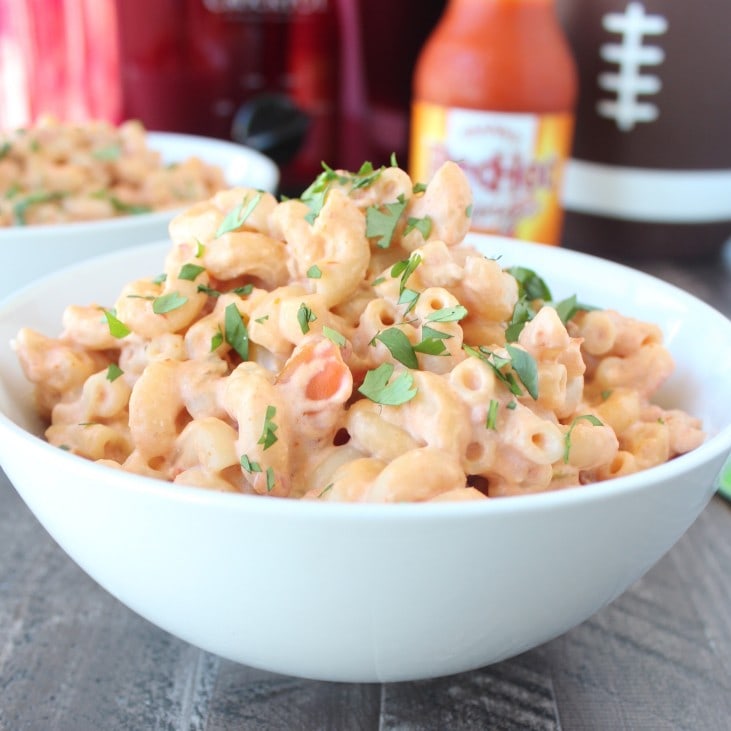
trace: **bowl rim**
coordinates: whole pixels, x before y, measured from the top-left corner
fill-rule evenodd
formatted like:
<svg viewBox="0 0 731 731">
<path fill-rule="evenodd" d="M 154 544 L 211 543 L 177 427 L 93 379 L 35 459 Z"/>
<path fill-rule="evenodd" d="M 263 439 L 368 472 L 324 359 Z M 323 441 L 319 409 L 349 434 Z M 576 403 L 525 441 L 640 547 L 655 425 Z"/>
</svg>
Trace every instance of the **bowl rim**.
<svg viewBox="0 0 731 731">
<path fill-rule="evenodd" d="M 189 203 L 182 206 L 144 213 L 127 215 L 88 221 L 76 221 L 48 224 L 0 227 L 0 245 L 5 240 L 14 243 L 22 243 L 26 240 L 44 236 L 52 237 L 58 235 L 70 236 L 86 234 L 92 231 L 101 235 L 112 230 L 116 233 L 137 227 L 158 224 L 162 225 L 178 214 L 185 211 L 191 204 Z M 260 187 L 270 187 L 273 192 L 279 183 L 280 173 L 276 163 L 259 151 L 236 142 L 197 135 L 173 132 L 147 131 L 146 135 L 150 147 L 157 150 L 168 145 L 195 145 L 195 148 L 186 153 L 187 157 L 196 156 L 202 158 L 201 146 L 213 147 L 223 152 L 246 157 L 262 169 L 267 180 L 267 184 Z M 232 185 L 228 180 L 226 185 Z"/>
<path fill-rule="evenodd" d="M 558 510 L 570 505 L 609 500 L 616 495 L 627 495 L 667 480 L 690 474 L 713 460 L 731 460 L 731 422 L 708 436 L 699 447 L 670 461 L 636 473 L 586 485 L 569 486 L 561 489 L 474 501 L 379 503 L 356 503 L 293 499 L 271 499 L 266 496 L 224 492 L 193 486 L 181 485 L 101 465 L 53 446 L 37 435 L 16 424 L 4 411 L 0 409 L 0 439 L 17 439 L 42 452 L 42 464 L 58 460 L 58 469 L 89 472 L 89 479 L 111 483 L 117 489 L 145 494 L 167 500 L 190 502 L 211 508 L 264 512 L 277 511 L 290 518 L 318 516 L 354 519 L 423 519 L 446 516 L 466 518 L 497 514 Z M 34 291 L 42 291 L 46 282 L 66 272 L 106 264 L 111 267 L 116 259 L 134 258 L 144 252 L 170 245 L 170 241 L 163 239 L 92 257 L 82 262 L 75 262 L 27 284 L 0 301 L 0 320 L 13 312 L 17 302 L 32 297 Z M 598 256 L 559 247 L 544 247 L 544 255 L 589 260 L 603 267 L 609 267 L 618 273 L 627 272 L 688 301 L 708 315 L 723 320 L 731 329 L 731 319 L 690 292 L 643 271 Z M 470 232 L 465 241 L 490 241 L 517 249 L 516 259 L 537 245 L 505 237 Z"/>
</svg>

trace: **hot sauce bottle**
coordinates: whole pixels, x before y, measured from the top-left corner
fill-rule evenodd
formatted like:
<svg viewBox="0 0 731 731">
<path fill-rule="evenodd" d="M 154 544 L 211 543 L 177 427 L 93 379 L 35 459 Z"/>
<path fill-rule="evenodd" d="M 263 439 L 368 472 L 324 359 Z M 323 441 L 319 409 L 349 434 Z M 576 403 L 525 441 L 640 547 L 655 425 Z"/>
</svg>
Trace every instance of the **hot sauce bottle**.
<svg viewBox="0 0 731 731">
<path fill-rule="evenodd" d="M 473 188 L 472 224 L 475 230 L 558 245 L 562 226 L 561 186 L 564 164 L 571 151 L 577 84 L 576 65 L 556 15 L 553 0 L 450 0 L 441 18 L 419 55 L 414 72 L 409 168 L 412 179 L 426 182 L 445 159 L 454 160 L 463 168 Z"/>
</svg>

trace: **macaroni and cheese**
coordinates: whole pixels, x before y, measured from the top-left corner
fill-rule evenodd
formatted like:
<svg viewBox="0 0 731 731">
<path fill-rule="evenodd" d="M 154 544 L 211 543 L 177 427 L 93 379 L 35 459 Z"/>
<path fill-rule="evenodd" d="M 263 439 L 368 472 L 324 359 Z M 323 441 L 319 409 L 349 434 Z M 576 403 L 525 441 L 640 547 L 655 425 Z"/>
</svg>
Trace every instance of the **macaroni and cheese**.
<svg viewBox="0 0 731 731">
<path fill-rule="evenodd" d="M 222 169 L 192 157 L 171 165 L 164 165 L 159 152 L 148 147 L 145 129 L 138 121 L 128 121 L 116 127 L 106 122 L 62 123 L 50 117 L 44 117 L 33 127 L 0 133 L 0 226 L 51 224 L 102 219 L 185 206 L 209 197 L 226 186 Z"/>
<path fill-rule="evenodd" d="M 243 187 L 222 191 L 177 216 L 170 225 L 171 246 L 161 274 L 128 283 L 113 302 L 68 306 L 63 317 L 63 331 L 57 339 L 23 328 L 13 343 L 27 378 L 35 385 L 38 407 L 49 423 L 45 437 L 52 444 L 111 467 L 182 484 L 233 492 L 326 501 L 419 501 L 478 500 L 584 485 L 651 467 L 697 447 L 705 438 L 698 420 L 683 412 L 659 408 L 650 399 L 674 367 L 658 328 L 611 310 L 598 310 L 571 297 L 556 303 L 540 275 L 524 267 L 505 268 L 463 243 L 470 226 L 472 195 L 464 174 L 455 163 L 446 162 L 426 185 L 413 182 L 397 165 L 375 169 L 367 163 L 356 173 L 326 169 L 299 199 L 279 202 L 270 194 Z"/>
</svg>

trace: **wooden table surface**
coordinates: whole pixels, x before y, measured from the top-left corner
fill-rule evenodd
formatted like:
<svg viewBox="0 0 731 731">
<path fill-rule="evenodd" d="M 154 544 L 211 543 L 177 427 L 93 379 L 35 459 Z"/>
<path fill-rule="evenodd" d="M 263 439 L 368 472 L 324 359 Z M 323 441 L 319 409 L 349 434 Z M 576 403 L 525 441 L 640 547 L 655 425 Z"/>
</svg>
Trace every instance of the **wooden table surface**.
<svg viewBox="0 0 731 731">
<path fill-rule="evenodd" d="M 232 730 L 421 730 L 498 729 L 614 731 L 676 729 L 720 731 L 731 728 L 731 504 L 716 496 L 689 531 L 655 567 L 610 605 L 562 637 L 512 659 L 468 673 L 434 680 L 389 684 L 341 684 L 311 681 L 273 674 L 228 662 L 182 642 L 135 615 L 88 578 L 48 537 L 0 471 L 0 731 Z M 731 316 L 731 268 L 728 257 L 709 262 L 642 262 L 639 266 L 702 297 Z"/>
</svg>

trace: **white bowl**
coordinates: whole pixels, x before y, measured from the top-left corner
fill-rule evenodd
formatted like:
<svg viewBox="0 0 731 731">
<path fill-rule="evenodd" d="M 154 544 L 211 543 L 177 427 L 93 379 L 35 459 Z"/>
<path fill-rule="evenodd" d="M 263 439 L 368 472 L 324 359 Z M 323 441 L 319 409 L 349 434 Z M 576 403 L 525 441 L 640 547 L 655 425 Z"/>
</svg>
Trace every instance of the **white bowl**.
<svg viewBox="0 0 731 731">
<path fill-rule="evenodd" d="M 576 293 L 583 300 L 661 324 L 678 367 L 661 398 L 702 417 L 710 436 L 699 449 L 652 470 L 592 486 L 484 502 L 380 505 L 322 503 L 220 493 L 168 484 L 96 465 L 48 445 L 37 436 L 42 428 L 32 410 L 31 393 L 7 344 L 22 324 L 56 335 L 64 304 L 112 300 L 123 282 L 158 272 L 168 243 L 137 248 L 82 263 L 28 287 L 0 306 L 0 464 L 39 521 L 78 564 L 124 604 L 175 636 L 234 661 L 282 673 L 336 681 L 395 681 L 447 675 L 492 663 L 534 647 L 574 627 L 615 598 L 652 566 L 683 534 L 707 504 L 731 446 L 731 322 L 694 297 L 642 273 L 578 253 L 491 237 L 474 237 L 486 254 L 536 269 L 560 297 Z"/>
<path fill-rule="evenodd" d="M 0 270 L 0 298 L 38 277 L 73 262 L 118 249 L 167 237 L 169 221 L 185 207 L 181 208 L 95 221 L 45 225 L 0 227 L 0 250 L 4 263 Z M 279 182 L 279 169 L 273 161 L 257 151 L 235 143 L 204 137 L 173 133 L 147 132 L 147 140 L 150 148 L 159 151 L 165 164 L 196 156 L 208 163 L 222 167 L 228 187 L 247 186 L 271 192 L 275 191 Z"/>
</svg>

